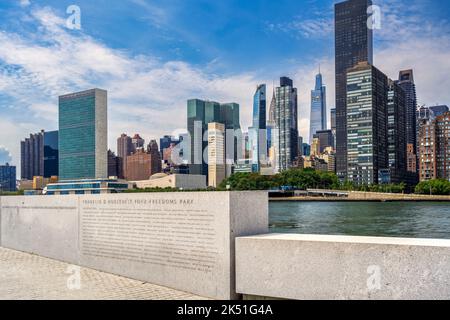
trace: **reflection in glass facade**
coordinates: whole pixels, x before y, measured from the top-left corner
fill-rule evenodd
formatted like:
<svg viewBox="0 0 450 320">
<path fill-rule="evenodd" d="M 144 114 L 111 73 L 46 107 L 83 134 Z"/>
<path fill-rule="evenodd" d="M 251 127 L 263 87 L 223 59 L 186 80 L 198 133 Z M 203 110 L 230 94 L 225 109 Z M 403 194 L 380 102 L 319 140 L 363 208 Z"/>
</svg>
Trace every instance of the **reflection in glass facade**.
<svg viewBox="0 0 450 320">
<path fill-rule="evenodd" d="M 316 77 L 315 89 L 311 91 L 311 104 L 310 127 L 310 143 L 311 145 L 314 136 L 318 131 L 327 130 L 327 122 L 326 99 L 326 88 L 323 84 L 322 75 L 319 73 Z"/>
<path fill-rule="evenodd" d="M 107 178 L 107 91 L 98 89 L 90 90 L 66 95 L 59 97 L 59 180 L 87 179 L 102 178 Z"/>
<path fill-rule="evenodd" d="M 357 185 L 366 185 L 377 184 L 379 180 L 379 170 L 388 169 L 387 133 L 387 104 L 388 78 L 380 71 L 366 62 L 362 62 L 355 67 L 349 70 L 347 74 L 347 144 L 347 155 L 348 161 L 347 174 L 347 179 Z"/>
<path fill-rule="evenodd" d="M 54 176 L 58 176 L 59 168 L 59 160 L 58 131 L 53 131 L 51 132 L 44 132 L 44 177 L 49 178 Z"/>
</svg>

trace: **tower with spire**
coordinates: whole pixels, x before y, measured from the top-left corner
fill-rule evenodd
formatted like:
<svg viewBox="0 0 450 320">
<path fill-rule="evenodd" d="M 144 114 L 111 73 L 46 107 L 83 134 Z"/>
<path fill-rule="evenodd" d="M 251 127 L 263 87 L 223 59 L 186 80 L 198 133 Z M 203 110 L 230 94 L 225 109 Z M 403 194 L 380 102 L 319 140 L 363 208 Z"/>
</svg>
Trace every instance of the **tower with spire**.
<svg viewBox="0 0 450 320">
<path fill-rule="evenodd" d="M 327 128 L 327 117 L 326 94 L 326 88 L 323 83 L 323 80 L 319 64 L 319 72 L 316 76 L 315 89 L 311 91 L 311 103 L 310 126 L 310 143 L 312 143 L 314 136 L 317 131 L 326 130 Z"/>
</svg>

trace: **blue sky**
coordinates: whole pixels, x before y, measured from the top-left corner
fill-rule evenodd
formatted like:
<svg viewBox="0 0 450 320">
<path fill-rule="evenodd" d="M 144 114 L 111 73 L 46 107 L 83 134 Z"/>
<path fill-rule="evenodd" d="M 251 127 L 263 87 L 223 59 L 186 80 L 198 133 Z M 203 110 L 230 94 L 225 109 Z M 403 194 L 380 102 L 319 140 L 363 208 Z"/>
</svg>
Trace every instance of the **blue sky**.
<svg viewBox="0 0 450 320">
<path fill-rule="evenodd" d="M 242 124 L 246 128 L 250 123 L 252 96 L 257 84 L 265 82 L 271 87 L 279 76 L 286 75 L 294 79 L 300 93 L 300 132 L 308 139 L 310 90 L 314 87 L 314 76 L 321 63 L 327 89 L 329 108 L 334 104 L 334 69 L 333 6 L 336 1 L 294 0 L 211 1 L 203 0 L 2 0 L 0 4 L 0 111 L 0 162 L 9 161 L 19 166 L 19 142 L 28 134 L 42 129 L 51 130 L 57 128 L 57 96 L 64 93 L 96 87 L 109 90 L 109 145 L 115 150 L 115 138 L 123 132 L 131 134 L 139 133 L 147 140 L 185 129 L 186 100 L 195 97 L 221 101 L 235 101 L 241 104 Z M 449 24 L 450 4 L 447 0 L 380 0 L 374 2 L 382 8 L 382 29 L 375 32 L 375 65 L 394 79 L 401 68 L 415 68 L 420 104 L 450 103 L 450 28 Z M 67 6 L 74 4 L 81 8 L 81 30 L 69 30 L 65 26 Z"/>
</svg>

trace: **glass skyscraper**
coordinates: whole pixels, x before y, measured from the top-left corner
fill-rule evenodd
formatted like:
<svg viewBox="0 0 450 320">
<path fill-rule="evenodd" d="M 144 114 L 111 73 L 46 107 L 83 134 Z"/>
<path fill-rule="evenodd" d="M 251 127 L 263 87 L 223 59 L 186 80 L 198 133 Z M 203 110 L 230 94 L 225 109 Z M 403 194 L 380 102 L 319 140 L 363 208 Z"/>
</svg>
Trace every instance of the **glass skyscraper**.
<svg viewBox="0 0 450 320">
<path fill-rule="evenodd" d="M 417 147 L 417 121 L 416 117 L 417 107 L 417 102 L 416 89 L 415 85 L 414 80 L 413 70 L 405 70 L 399 72 L 399 79 L 397 82 L 400 87 L 405 91 L 406 97 L 406 140 L 407 144 L 412 144 Z M 415 151 L 416 154 L 416 148 Z"/>
<path fill-rule="evenodd" d="M 107 178 L 107 91 L 98 89 L 91 90 L 65 95 L 59 97 L 59 176 L 60 180 L 94 179 L 100 179 Z"/>
<path fill-rule="evenodd" d="M 253 111 L 253 126 L 249 130 L 249 135 L 251 143 L 252 167 L 252 172 L 260 172 L 261 165 L 265 165 L 267 162 L 267 153 L 266 108 L 266 84 L 258 85 L 256 92 L 254 96 Z"/>
<path fill-rule="evenodd" d="M 310 143 L 312 143 L 313 138 L 317 131 L 326 130 L 327 128 L 326 88 L 323 84 L 322 75 L 319 73 L 316 77 L 315 89 L 311 91 L 311 104 L 310 127 Z"/>
<path fill-rule="evenodd" d="M 16 167 L 12 166 L 7 163 L 4 165 L 0 165 L 0 191 L 5 192 L 11 192 L 16 191 Z"/>
<path fill-rule="evenodd" d="M 367 22 L 369 18 L 368 7 L 372 5 L 372 0 L 349 0 L 335 4 L 335 63 L 336 85 L 336 168 L 338 176 L 342 179 L 346 177 L 347 163 L 347 135 L 346 76 L 347 70 L 355 66 L 358 62 L 367 61 L 373 65 L 373 31 L 368 27 Z"/>
<path fill-rule="evenodd" d="M 187 101 L 187 126 L 189 134 L 189 141 L 183 141 L 183 145 L 190 144 L 190 152 L 188 153 L 189 167 L 190 174 L 208 175 L 208 166 L 205 160 L 204 153 L 208 145 L 207 135 L 206 134 L 209 123 L 219 123 L 224 124 L 226 130 L 232 130 L 239 133 L 240 127 L 240 109 L 239 104 L 233 103 L 222 104 L 212 101 L 206 101 L 198 99 L 192 99 Z M 233 139 L 226 134 L 226 161 L 236 161 L 239 153 L 241 153 L 240 147 L 242 142 L 242 134 L 233 134 Z M 228 174 L 231 173 L 227 166 Z"/>
<path fill-rule="evenodd" d="M 390 183 L 395 183 L 397 184 L 408 181 L 407 168 L 407 154 L 406 131 L 406 95 L 403 89 L 398 84 L 391 80 L 389 80 L 388 102 L 387 106 L 388 118 L 388 149 L 389 159 L 390 179 Z"/>
<path fill-rule="evenodd" d="M 275 138 L 273 142 L 275 147 L 275 171 L 280 172 L 291 168 L 294 161 L 299 156 L 298 145 L 298 101 L 297 90 L 293 85 L 293 81 L 285 76 L 280 79 L 280 86 L 276 88 L 275 93 L 276 97 L 275 106 Z"/>
<path fill-rule="evenodd" d="M 44 132 L 44 160 L 43 158 L 44 164 L 44 177 L 47 178 L 58 176 L 59 172 L 59 154 L 58 131 L 52 131 L 50 132 Z"/>
<path fill-rule="evenodd" d="M 367 62 L 362 62 L 347 72 L 347 133 L 348 141 L 347 156 L 348 160 L 347 179 L 357 185 L 365 185 L 378 184 L 379 180 L 379 173 L 384 170 L 388 169 L 387 130 L 387 112 L 388 80 L 387 76 Z"/>
</svg>

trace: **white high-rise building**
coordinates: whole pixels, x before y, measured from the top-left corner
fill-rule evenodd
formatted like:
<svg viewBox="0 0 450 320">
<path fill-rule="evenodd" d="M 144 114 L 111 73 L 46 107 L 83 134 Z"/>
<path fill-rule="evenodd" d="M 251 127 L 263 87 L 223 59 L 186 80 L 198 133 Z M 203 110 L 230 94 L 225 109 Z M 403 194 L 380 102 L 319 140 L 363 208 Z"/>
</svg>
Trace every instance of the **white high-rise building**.
<svg viewBox="0 0 450 320">
<path fill-rule="evenodd" d="M 225 126 L 222 124 L 213 122 L 208 124 L 208 186 L 213 187 L 218 187 L 222 181 L 226 178 L 225 149 Z"/>
</svg>

